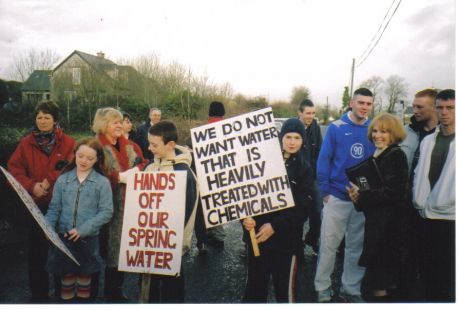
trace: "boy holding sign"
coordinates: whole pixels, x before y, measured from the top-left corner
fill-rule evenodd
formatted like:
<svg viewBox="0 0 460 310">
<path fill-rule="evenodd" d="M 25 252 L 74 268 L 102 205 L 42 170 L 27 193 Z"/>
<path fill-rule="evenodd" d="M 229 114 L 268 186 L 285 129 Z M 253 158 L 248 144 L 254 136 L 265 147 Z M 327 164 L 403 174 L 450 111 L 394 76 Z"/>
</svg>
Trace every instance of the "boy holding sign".
<svg viewBox="0 0 460 310">
<path fill-rule="evenodd" d="M 288 120 L 283 124 L 280 134 L 283 152 L 283 157 L 295 203 L 294 207 L 257 216 L 253 218 L 248 217 L 243 222 L 246 240 L 249 240 L 249 231 L 255 227 L 257 241 L 259 245 L 261 254 L 258 258 L 254 256 L 251 248 L 248 249 L 248 274 L 245 295 L 242 302 L 267 302 L 269 278 L 272 276 L 277 302 L 295 302 L 295 283 L 298 259 L 303 254 L 303 245 L 302 241 L 303 225 L 308 216 L 308 209 L 313 207 L 311 198 L 314 183 L 313 172 L 307 161 L 304 150 L 302 146 L 305 139 L 305 129 L 300 120 L 292 118 Z"/>
<path fill-rule="evenodd" d="M 178 170 L 187 171 L 186 201 L 184 230 L 182 254 L 185 254 L 190 248 L 191 241 L 195 219 L 198 196 L 195 178 L 190 168 L 192 158 L 190 152 L 184 147 L 176 145 L 178 138 L 177 130 L 173 122 L 168 121 L 161 121 L 150 128 L 148 133 L 149 149 L 154 154 L 154 161 L 145 168 L 145 171 L 167 171 Z M 178 303 L 184 302 L 184 279 L 183 270 L 182 266 L 180 274 L 176 276 L 152 275 L 150 287 L 149 302 Z"/>
</svg>

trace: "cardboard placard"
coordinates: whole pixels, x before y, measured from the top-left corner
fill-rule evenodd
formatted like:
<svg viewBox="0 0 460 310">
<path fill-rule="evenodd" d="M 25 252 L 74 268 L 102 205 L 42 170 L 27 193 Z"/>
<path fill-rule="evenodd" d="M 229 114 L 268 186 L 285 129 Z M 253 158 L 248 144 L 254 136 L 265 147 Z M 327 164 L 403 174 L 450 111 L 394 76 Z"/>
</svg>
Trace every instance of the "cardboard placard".
<svg viewBox="0 0 460 310">
<path fill-rule="evenodd" d="M 273 113 L 271 107 L 191 129 L 195 164 L 206 226 L 208 228 L 244 218 L 281 210 L 294 205 L 291 189 L 283 159 L 277 130 L 275 126 Z"/>
<path fill-rule="evenodd" d="M 61 240 L 58 235 L 55 231 L 53 227 L 50 226 L 34 201 L 28 192 L 24 188 L 7 170 L 0 166 L 0 169 L 12 187 L 16 192 L 24 204 L 24 205 L 31 214 L 40 227 L 48 238 L 54 245 L 71 259 L 79 266 L 80 265 L 73 255 Z"/>
<path fill-rule="evenodd" d="M 186 194 L 186 185 L 187 171 L 163 171 L 159 172 L 145 171 L 128 175 L 127 181 L 125 203 L 118 269 L 121 271 L 167 275 L 175 275 L 180 272 L 185 212 Z"/>
</svg>

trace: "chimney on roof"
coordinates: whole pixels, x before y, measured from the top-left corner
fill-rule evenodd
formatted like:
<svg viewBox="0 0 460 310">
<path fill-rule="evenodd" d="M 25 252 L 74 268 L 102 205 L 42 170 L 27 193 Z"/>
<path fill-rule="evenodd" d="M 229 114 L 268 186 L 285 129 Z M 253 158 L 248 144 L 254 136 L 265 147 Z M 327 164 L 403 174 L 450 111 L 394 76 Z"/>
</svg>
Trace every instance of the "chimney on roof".
<svg viewBox="0 0 460 310">
<path fill-rule="evenodd" d="M 97 53 L 97 57 L 103 59 L 104 59 L 105 55 L 102 51 L 101 51 Z"/>
</svg>

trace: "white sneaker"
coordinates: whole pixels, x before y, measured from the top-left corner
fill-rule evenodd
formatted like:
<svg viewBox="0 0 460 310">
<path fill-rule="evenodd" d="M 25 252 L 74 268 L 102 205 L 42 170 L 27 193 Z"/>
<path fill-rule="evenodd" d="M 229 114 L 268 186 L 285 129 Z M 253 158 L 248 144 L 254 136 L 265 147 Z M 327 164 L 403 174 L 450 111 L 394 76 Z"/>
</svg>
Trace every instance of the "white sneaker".
<svg viewBox="0 0 460 310">
<path fill-rule="evenodd" d="M 320 291 L 317 292 L 318 295 L 317 300 L 319 303 L 330 302 L 332 297 L 333 293 L 331 289 L 332 288 L 328 288 L 328 289 Z"/>
</svg>

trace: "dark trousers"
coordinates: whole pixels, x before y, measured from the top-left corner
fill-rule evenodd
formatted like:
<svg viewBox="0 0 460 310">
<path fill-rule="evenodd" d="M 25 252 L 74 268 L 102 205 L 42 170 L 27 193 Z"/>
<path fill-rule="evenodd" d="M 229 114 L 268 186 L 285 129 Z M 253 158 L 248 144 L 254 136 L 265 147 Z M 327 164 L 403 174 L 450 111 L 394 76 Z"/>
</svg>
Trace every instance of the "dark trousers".
<svg viewBox="0 0 460 310">
<path fill-rule="evenodd" d="M 124 297 L 122 289 L 123 285 L 124 277 L 124 272 L 118 271 L 116 267 L 112 268 L 105 268 L 104 287 L 104 295 L 107 301 L 112 302 L 116 302 L 123 301 Z M 92 280 L 97 275 L 93 274 Z"/>
<path fill-rule="evenodd" d="M 421 236 L 423 229 L 422 225 L 423 221 L 418 212 L 413 206 L 411 202 L 408 201 L 406 207 L 403 211 L 401 239 L 401 264 L 399 273 L 398 294 L 401 301 L 410 302 L 420 302 L 424 300 L 424 292 L 420 277 L 420 265 L 421 249 L 424 242 Z"/>
<path fill-rule="evenodd" d="M 180 276 L 176 277 L 174 276 L 156 275 L 152 275 L 151 278 L 149 298 L 149 303 L 184 303 L 185 299 L 185 279 L 183 269 L 181 265 Z"/>
<path fill-rule="evenodd" d="M 423 243 L 422 247 L 421 268 L 421 275 L 425 290 L 426 301 L 431 302 L 455 302 L 455 221 L 451 220 L 441 220 L 423 219 L 423 226 L 422 236 Z"/>
<path fill-rule="evenodd" d="M 248 267 L 246 289 L 242 302 L 249 303 L 266 303 L 268 298 L 268 285 L 271 276 L 273 282 L 276 300 L 282 303 L 295 302 L 295 293 L 297 269 L 297 256 L 289 254 L 272 252 L 261 253 L 260 257 L 253 257 L 252 248 L 248 246 Z"/>
<path fill-rule="evenodd" d="M 197 244 L 198 246 L 208 241 L 208 237 L 205 225 L 202 207 L 201 200 L 199 200 L 197 208 L 197 213 L 196 213 L 194 229 L 196 238 L 197 240 Z"/>
<path fill-rule="evenodd" d="M 311 245 L 317 246 L 319 244 L 319 240 L 321 225 L 321 214 L 323 207 L 323 201 L 320 194 L 319 188 L 316 182 L 314 182 L 313 201 L 313 207 L 309 209 L 308 213 L 309 223 L 309 229 L 305 236 L 305 243 Z"/>
<path fill-rule="evenodd" d="M 29 276 L 29 285 L 32 297 L 32 301 L 45 301 L 48 299 L 49 281 L 48 274 L 45 269 L 49 244 L 45 237 L 43 232 L 40 227 L 30 215 L 27 222 L 28 224 L 28 260 L 29 268 L 28 272 Z"/>
</svg>

